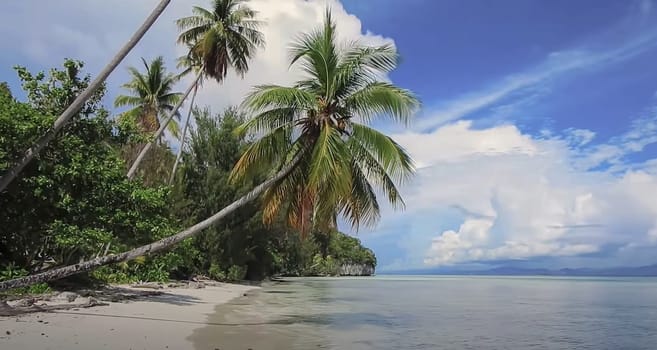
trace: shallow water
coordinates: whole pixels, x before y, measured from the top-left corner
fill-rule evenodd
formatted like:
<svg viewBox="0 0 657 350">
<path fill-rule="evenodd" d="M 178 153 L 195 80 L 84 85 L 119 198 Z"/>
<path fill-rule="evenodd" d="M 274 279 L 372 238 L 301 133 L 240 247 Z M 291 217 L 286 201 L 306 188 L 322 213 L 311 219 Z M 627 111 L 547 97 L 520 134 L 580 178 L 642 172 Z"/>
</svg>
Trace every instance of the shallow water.
<svg viewBox="0 0 657 350">
<path fill-rule="evenodd" d="M 195 331 L 191 338 L 197 349 L 355 349 L 624 349 L 657 349 L 657 278 L 560 278 L 538 277 L 380 276 L 367 278 L 337 278 L 293 279 L 267 287 L 253 295 L 216 308 L 216 313 L 208 319 L 208 326 Z"/>
</svg>

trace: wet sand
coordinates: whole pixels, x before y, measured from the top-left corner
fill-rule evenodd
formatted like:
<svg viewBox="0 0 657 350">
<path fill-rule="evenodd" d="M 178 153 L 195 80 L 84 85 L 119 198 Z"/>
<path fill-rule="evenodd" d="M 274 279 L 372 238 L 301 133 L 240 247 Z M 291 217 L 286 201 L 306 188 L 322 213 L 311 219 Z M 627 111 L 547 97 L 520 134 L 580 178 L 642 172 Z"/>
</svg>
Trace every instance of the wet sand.
<svg viewBox="0 0 657 350">
<path fill-rule="evenodd" d="M 221 284 L 200 289 L 161 289 L 162 295 L 148 297 L 137 301 L 113 302 L 106 306 L 26 314 L 9 317 L 0 317 L 0 349 L 22 350 L 61 349 L 133 349 L 181 349 L 229 349 L 218 344 L 214 345 L 210 338 L 203 342 L 203 334 L 208 330 L 221 325 L 217 313 L 219 306 L 243 295 L 258 289 L 258 287 L 228 284 Z M 260 347 L 250 346 L 254 349 L 267 347 L 264 342 Z M 228 329 L 235 326 L 222 326 Z M 238 348 L 247 350 L 243 345 Z M 214 331 L 209 332 L 216 335 Z"/>
</svg>

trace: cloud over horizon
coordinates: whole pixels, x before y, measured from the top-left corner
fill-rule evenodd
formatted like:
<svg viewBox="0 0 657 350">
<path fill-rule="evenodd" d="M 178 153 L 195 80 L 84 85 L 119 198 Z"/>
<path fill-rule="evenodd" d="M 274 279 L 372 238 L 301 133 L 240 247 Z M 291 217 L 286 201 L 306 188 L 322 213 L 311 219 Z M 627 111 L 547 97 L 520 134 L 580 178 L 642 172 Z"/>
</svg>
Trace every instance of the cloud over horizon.
<svg viewBox="0 0 657 350">
<path fill-rule="evenodd" d="M 650 127 L 633 128 L 605 143 L 587 146 L 594 133 L 587 130 L 567 131 L 564 135 L 541 138 L 522 133 L 517 127 L 508 124 L 481 129 L 474 129 L 471 121 L 462 120 L 441 127 L 430 133 L 409 132 L 393 135 L 410 153 L 420 166 L 416 179 L 402 191 L 408 204 L 407 212 L 389 214 L 386 224 L 399 220 L 420 226 L 412 230 L 429 245 L 422 251 L 417 251 L 418 244 L 413 246 L 416 260 L 405 262 L 416 268 L 423 266 L 451 266 L 458 263 L 483 262 L 544 257 L 569 257 L 590 255 L 614 247 L 605 258 L 622 259 L 641 249 L 657 244 L 657 202 L 651 199 L 657 197 L 657 174 L 654 167 L 637 170 L 624 166 L 623 156 L 640 151 L 642 147 L 629 147 L 628 143 L 645 145 L 655 143 L 655 134 Z M 656 116 L 636 121 L 642 125 L 652 125 Z M 427 217 L 442 218 L 448 215 L 451 222 L 425 220 Z M 615 149 L 605 158 L 598 155 L 604 149 Z M 613 165 L 599 170 L 600 163 L 612 160 Z M 457 214 L 447 214 L 455 208 L 459 208 Z"/>
</svg>

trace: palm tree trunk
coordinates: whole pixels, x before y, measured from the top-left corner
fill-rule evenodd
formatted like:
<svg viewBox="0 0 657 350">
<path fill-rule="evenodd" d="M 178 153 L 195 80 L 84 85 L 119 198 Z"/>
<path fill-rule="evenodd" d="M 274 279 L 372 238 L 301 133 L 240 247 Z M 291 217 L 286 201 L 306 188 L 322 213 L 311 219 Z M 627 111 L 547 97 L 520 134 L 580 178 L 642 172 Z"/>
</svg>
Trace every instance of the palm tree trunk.
<svg viewBox="0 0 657 350">
<path fill-rule="evenodd" d="M 191 116 L 194 105 L 194 103 L 198 88 L 198 84 L 195 84 L 194 91 L 191 99 L 188 113 L 183 129 L 180 146 L 170 175 L 169 184 L 170 186 L 173 182 L 177 169 L 179 163 L 183 152 L 183 148 L 185 144 L 186 134 Z"/>
<path fill-rule="evenodd" d="M 152 254 L 165 249 L 170 248 L 183 240 L 194 236 L 206 228 L 216 223 L 220 220 L 256 198 L 275 183 L 285 177 L 298 165 L 302 158 L 305 150 L 301 150 L 291 161 L 282 168 L 272 177 L 257 186 L 252 190 L 243 196 L 210 217 L 172 236 L 167 237 L 160 240 L 116 255 L 112 254 L 71 265 L 54 269 L 28 276 L 0 282 L 0 291 L 15 288 L 28 286 L 36 283 L 40 283 L 62 278 L 91 270 L 98 267 L 114 263 L 129 261 L 141 256 L 148 254 Z"/>
<path fill-rule="evenodd" d="M 198 83 L 201 77 L 202 77 L 203 71 L 200 69 L 194 81 L 188 88 L 181 99 L 174 107 L 164 122 L 162 123 L 150 142 L 144 146 L 130 168 L 127 174 L 127 178 L 131 179 L 135 176 L 140 164 L 143 160 L 145 156 L 149 151 L 152 147 L 154 143 L 163 133 L 169 123 L 173 118 L 181 106 L 184 101 L 189 95 L 192 90 Z"/>
<path fill-rule="evenodd" d="M 120 63 L 145 34 L 163 12 L 170 2 L 170 0 L 162 0 L 149 16 L 128 41 L 90 84 L 69 106 L 56 120 L 51 129 L 47 131 L 45 135 L 41 136 L 24 154 L 17 164 L 7 171 L 0 179 L 0 192 L 3 192 L 6 188 L 18 175 L 25 167 L 56 135 L 67 122 L 81 109 L 84 104 L 104 82 L 110 74 Z"/>
</svg>

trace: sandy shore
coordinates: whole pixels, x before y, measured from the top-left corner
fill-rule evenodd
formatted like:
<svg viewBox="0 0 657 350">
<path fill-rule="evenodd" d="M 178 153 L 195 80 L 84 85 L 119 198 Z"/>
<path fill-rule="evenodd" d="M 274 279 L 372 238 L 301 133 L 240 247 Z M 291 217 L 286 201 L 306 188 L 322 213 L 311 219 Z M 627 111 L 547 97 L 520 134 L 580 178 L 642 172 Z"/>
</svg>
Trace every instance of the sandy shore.
<svg viewBox="0 0 657 350">
<path fill-rule="evenodd" d="M 228 284 L 219 284 L 199 289 L 177 288 L 167 288 L 158 290 L 163 294 L 122 302 L 111 302 L 105 306 L 33 313 L 7 317 L 0 317 L 0 349 L 14 350 L 67 349 L 150 349 L 196 349 L 189 338 L 195 330 L 207 326 L 208 318 L 215 313 L 215 307 L 259 287 Z"/>
</svg>

